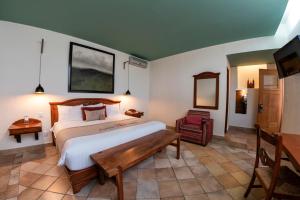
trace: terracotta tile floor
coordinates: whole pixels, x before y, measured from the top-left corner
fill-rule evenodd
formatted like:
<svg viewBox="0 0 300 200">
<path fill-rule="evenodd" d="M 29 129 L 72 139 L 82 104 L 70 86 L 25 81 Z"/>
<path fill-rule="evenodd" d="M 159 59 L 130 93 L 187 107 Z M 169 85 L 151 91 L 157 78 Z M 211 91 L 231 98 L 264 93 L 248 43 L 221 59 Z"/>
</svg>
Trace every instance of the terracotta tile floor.
<svg viewBox="0 0 300 200">
<path fill-rule="evenodd" d="M 230 126 L 227 133 L 225 135 L 225 140 L 230 146 L 238 148 L 246 149 L 250 151 L 256 151 L 257 139 L 256 131 L 255 129 L 245 128 L 240 127 Z M 264 141 L 262 141 L 262 145 L 266 148 L 268 152 L 273 153 L 271 152 L 275 152 L 275 147 L 269 144 Z"/>
<path fill-rule="evenodd" d="M 238 127 L 230 126 L 227 133 L 225 134 L 225 138 L 230 144 L 231 145 L 236 147 L 243 148 L 256 151 L 256 131 L 257 130 L 253 129 Z"/>
<path fill-rule="evenodd" d="M 181 160 L 174 159 L 175 155 L 175 147 L 170 147 L 130 169 L 124 175 L 124 190 L 126 199 L 177 199 L 198 200 L 212 199 L 210 200 L 242 199 L 252 173 L 255 152 L 230 146 L 222 140 L 215 140 L 205 147 L 189 143 L 182 142 L 181 155 Z M 85 200 L 116 199 L 116 188 L 112 180 L 107 180 L 104 185 L 99 185 L 97 180 L 93 180 L 77 194 L 73 194 L 70 184 L 62 167 L 56 166 L 58 155 L 55 147 L 46 144 L 46 146 L 17 153 L 6 155 L 0 154 L 0 200 L 8 200 L 18 199 L 33 200 L 37 199 L 48 200 Z M 248 199 L 261 199 L 264 195 L 263 189 L 253 189 Z"/>
</svg>

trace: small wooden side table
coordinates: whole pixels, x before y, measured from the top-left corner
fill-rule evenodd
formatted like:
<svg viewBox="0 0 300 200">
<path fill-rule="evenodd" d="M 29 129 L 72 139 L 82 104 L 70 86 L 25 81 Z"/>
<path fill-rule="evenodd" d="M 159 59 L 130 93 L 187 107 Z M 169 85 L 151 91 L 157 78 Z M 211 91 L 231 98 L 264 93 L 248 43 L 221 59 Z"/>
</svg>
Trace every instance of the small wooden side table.
<svg viewBox="0 0 300 200">
<path fill-rule="evenodd" d="M 133 109 L 131 109 L 127 111 L 126 110 L 125 115 L 134 117 L 141 118 L 144 114 L 144 112 L 140 112 Z"/>
<path fill-rule="evenodd" d="M 25 123 L 24 120 L 24 119 L 19 120 L 13 123 L 9 128 L 9 135 L 14 136 L 17 142 L 20 143 L 21 143 L 21 135 L 23 134 L 27 134 L 34 133 L 35 135 L 35 140 L 38 140 L 39 138 L 38 133 L 42 131 L 42 125 L 41 121 L 36 119 L 31 118 L 30 117 L 29 122 Z"/>
</svg>

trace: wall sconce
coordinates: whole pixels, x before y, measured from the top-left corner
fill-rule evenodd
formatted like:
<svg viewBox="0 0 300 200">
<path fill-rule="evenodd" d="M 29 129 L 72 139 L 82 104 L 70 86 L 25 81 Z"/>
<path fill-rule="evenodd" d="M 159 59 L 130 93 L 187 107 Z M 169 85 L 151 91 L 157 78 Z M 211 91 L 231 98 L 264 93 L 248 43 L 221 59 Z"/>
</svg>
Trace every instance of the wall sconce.
<svg viewBox="0 0 300 200">
<path fill-rule="evenodd" d="M 247 91 L 244 89 L 241 90 L 241 95 L 245 98 L 247 98 Z"/>
<path fill-rule="evenodd" d="M 38 94 L 43 94 L 44 92 L 44 88 L 42 87 L 40 81 L 41 83 L 41 73 L 42 61 L 42 57 L 44 45 L 44 39 L 42 39 L 41 44 L 40 58 L 39 67 L 39 83 L 35 90 L 35 93 Z"/>
</svg>

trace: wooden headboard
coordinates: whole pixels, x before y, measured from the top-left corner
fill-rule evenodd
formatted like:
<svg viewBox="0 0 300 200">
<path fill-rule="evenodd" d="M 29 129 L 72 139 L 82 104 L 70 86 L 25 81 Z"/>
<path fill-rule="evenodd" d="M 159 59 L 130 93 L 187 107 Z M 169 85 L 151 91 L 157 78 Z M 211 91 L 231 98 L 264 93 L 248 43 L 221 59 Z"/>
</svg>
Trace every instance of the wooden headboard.
<svg viewBox="0 0 300 200">
<path fill-rule="evenodd" d="M 71 99 L 66 101 L 60 102 L 50 102 L 51 116 L 51 126 L 53 126 L 55 122 L 57 122 L 59 117 L 58 110 L 57 106 L 60 105 L 66 106 L 70 106 L 85 105 L 85 106 L 89 105 L 93 105 L 101 103 L 108 105 L 117 104 L 118 104 L 122 101 L 118 101 L 102 98 L 78 98 L 76 99 Z"/>
</svg>

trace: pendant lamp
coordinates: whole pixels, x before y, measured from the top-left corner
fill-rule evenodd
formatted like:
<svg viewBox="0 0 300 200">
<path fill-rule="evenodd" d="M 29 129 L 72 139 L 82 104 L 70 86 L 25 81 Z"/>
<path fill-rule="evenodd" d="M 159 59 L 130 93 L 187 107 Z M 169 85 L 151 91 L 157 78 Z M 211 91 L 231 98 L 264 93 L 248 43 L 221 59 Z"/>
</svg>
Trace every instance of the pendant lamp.
<svg viewBox="0 0 300 200">
<path fill-rule="evenodd" d="M 35 90 L 35 93 L 38 94 L 43 94 L 44 92 L 44 88 L 42 87 L 40 81 L 41 83 L 41 71 L 42 61 L 42 57 L 44 45 L 44 39 L 42 39 L 41 44 L 40 58 L 39 67 L 39 83 Z"/>
<path fill-rule="evenodd" d="M 126 63 L 128 63 L 127 69 L 128 71 L 128 88 L 126 92 L 125 91 L 125 95 L 131 95 L 131 93 L 129 89 L 129 82 L 130 78 L 129 71 L 129 62 L 127 61 L 128 62 L 124 62 L 124 70 L 125 68 Z"/>
</svg>

